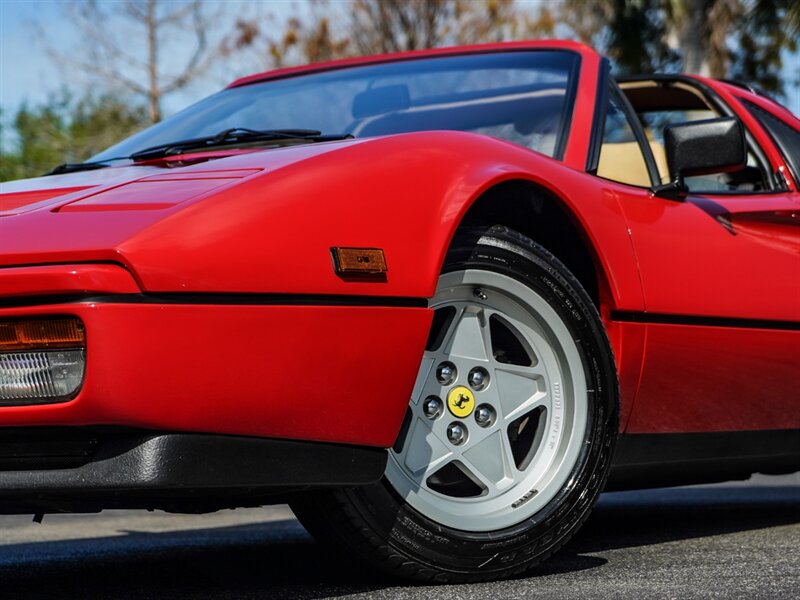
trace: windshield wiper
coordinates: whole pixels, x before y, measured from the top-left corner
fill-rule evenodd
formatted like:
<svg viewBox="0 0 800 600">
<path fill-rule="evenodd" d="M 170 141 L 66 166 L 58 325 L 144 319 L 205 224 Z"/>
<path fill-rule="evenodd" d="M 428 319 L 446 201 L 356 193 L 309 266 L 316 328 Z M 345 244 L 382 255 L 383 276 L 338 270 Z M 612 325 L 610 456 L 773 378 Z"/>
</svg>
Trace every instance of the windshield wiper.
<svg viewBox="0 0 800 600">
<path fill-rule="evenodd" d="M 312 142 L 319 142 L 340 140 L 354 138 L 352 134 L 331 134 L 323 135 L 320 131 L 304 129 L 290 129 L 258 130 L 238 127 L 224 130 L 212 136 L 187 139 L 154 146 L 135 152 L 128 156 L 115 157 L 93 162 L 75 163 L 67 163 L 59 165 L 45 175 L 54 175 L 93 170 L 105 168 L 111 166 L 107 163 L 117 160 L 145 161 L 180 153 L 190 150 L 197 150 L 246 142 L 286 140 L 298 140 Z"/>
<path fill-rule="evenodd" d="M 109 167 L 112 166 L 106 163 L 117 160 L 129 159 L 129 157 L 116 157 L 94 162 L 74 163 L 66 163 L 58 165 L 50 171 L 43 174 L 42 176 L 56 175 L 84 171 L 95 170 Z"/>
<path fill-rule="evenodd" d="M 181 140 L 151 147 L 132 153 L 128 158 L 137 161 L 150 160 L 184 152 L 188 150 L 196 151 L 221 146 L 262 141 L 297 140 L 312 142 L 332 141 L 353 138 L 352 134 L 336 135 L 323 135 L 320 131 L 303 129 L 288 129 L 258 130 L 238 127 L 224 130 L 212 136 Z"/>
</svg>

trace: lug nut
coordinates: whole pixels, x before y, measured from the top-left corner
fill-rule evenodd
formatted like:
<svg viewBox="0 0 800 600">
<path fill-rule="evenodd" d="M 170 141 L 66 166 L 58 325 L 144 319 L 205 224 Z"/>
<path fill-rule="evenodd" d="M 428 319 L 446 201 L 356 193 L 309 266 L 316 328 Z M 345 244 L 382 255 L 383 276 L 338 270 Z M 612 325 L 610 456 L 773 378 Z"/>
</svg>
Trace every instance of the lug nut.
<svg viewBox="0 0 800 600">
<path fill-rule="evenodd" d="M 437 381 L 443 386 L 448 386 L 455 382 L 457 373 L 455 365 L 449 362 L 443 362 L 437 367 L 436 376 Z"/>
<path fill-rule="evenodd" d="M 476 423 L 481 427 L 489 427 L 494 424 L 496 417 L 496 412 L 489 404 L 484 404 L 477 407 L 474 413 Z"/>
<path fill-rule="evenodd" d="M 423 407 L 423 411 L 426 417 L 431 420 L 437 419 L 443 412 L 443 404 L 440 398 L 436 396 L 428 396 L 424 402 Z"/>
<path fill-rule="evenodd" d="M 452 422 L 447 429 L 447 436 L 449 441 L 455 446 L 462 445 L 467 439 L 468 434 L 466 426 L 458 422 Z"/>
<path fill-rule="evenodd" d="M 468 378 L 468 382 L 471 387 L 477 391 L 484 389 L 488 385 L 489 375 L 485 369 L 481 367 L 476 367 L 470 371 Z"/>
</svg>

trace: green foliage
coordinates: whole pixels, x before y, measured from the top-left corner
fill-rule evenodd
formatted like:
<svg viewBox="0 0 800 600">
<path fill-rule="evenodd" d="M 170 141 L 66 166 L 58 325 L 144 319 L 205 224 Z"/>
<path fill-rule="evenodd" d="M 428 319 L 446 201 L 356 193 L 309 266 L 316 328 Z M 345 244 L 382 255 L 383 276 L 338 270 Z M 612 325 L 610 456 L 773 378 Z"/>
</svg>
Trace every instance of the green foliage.
<svg viewBox="0 0 800 600">
<path fill-rule="evenodd" d="M 782 75 L 786 53 L 797 53 L 800 43 L 800 2 L 796 0 L 597 0 L 591 4 L 583 0 L 561 0 L 562 11 L 556 19 L 570 26 L 572 35 L 593 43 L 602 52 L 611 58 L 618 72 L 624 73 L 669 72 L 699 72 L 713 77 L 738 79 L 784 97 L 786 83 Z M 573 14 L 589 15 L 592 26 L 587 28 L 586 21 L 575 21 Z M 585 31 L 593 32 L 592 38 L 586 35 Z"/>
<path fill-rule="evenodd" d="M 729 77 L 756 84 L 767 92 L 784 95 L 784 83 L 781 77 L 784 51 L 797 52 L 799 43 L 800 29 L 800 4 L 795 0 L 752 0 L 738 35 L 738 48 L 729 72 Z"/>
<path fill-rule="evenodd" d="M 613 9 L 607 23 L 607 55 L 613 62 L 618 72 L 625 74 L 635 74 L 653 72 L 659 70 L 674 70 L 678 68 L 679 54 L 671 49 L 666 42 L 668 27 L 664 12 L 661 7 L 661 0 L 613 0 Z"/>
<path fill-rule="evenodd" d="M 89 94 L 76 99 L 71 93 L 64 91 L 40 105 L 32 107 L 21 105 L 11 123 L 10 131 L 0 131 L 0 138 L 3 142 L 0 151 L 0 181 L 37 176 L 62 163 L 81 162 L 146 125 L 148 121 L 146 111 L 140 107 L 132 107 L 120 98 L 110 95 L 96 96 Z"/>
</svg>

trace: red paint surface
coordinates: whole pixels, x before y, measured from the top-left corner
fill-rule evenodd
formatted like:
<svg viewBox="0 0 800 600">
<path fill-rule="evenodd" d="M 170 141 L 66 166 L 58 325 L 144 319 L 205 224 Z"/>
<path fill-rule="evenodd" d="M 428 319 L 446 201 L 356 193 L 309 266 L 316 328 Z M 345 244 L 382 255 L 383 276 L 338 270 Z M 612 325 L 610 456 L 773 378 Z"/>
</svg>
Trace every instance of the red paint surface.
<svg viewBox="0 0 800 600">
<path fill-rule="evenodd" d="M 793 193 L 690 197 L 684 203 L 654 197 L 644 190 L 639 193 L 620 195 L 639 263 L 646 307 L 649 313 L 775 320 L 800 322 L 800 255 L 785 238 L 791 235 L 800 244 L 800 227 L 789 226 L 790 215 L 797 211 Z M 757 219 L 754 214 L 787 214 L 787 227 L 778 229 L 767 219 Z M 748 234 L 739 229 L 747 224 Z"/>
<path fill-rule="evenodd" d="M 647 326 L 647 350 L 638 401 L 628 424 L 628 433 L 649 433 L 785 429 L 800 429 L 800 331 L 780 331 L 652 324 Z"/>
<path fill-rule="evenodd" d="M 38 295 L 113 294 L 137 294 L 141 291 L 130 273 L 120 266 L 100 264 L 102 265 L 81 264 L 77 265 L 56 265 L 10 268 L 0 270 L 0 296 L 12 297 Z"/>
<path fill-rule="evenodd" d="M 59 207 L 58 212 L 120 211 L 141 210 L 156 210 L 173 207 L 188 200 L 205 195 L 235 180 L 223 178 L 215 179 L 202 178 L 198 179 L 157 179 L 153 181 L 145 179 L 120 186 Z M 166 181 L 173 182 L 180 182 L 179 186 L 164 185 Z"/>
<path fill-rule="evenodd" d="M 20 315 L 74 314 L 82 319 L 86 326 L 88 367 L 83 388 L 75 399 L 65 404 L 0 408 L 0 426 L 20 425 L 93 424 L 122 425 L 160 430 L 216 432 L 385 446 L 393 444 L 409 400 L 430 324 L 431 310 L 406 308 L 262 306 L 91 304 L 85 303 L 18 309 L 0 309 L 0 319 Z"/>
<path fill-rule="evenodd" d="M 607 322 L 606 326 L 612 345 L 617 365 L 620 394 L 620 406 L 619 425 L 620 431 L 625 431 L 632 413 L 639 386 L 647 340 L 647 324 Z"/>
<path fill-rule="evenodd" d="M 15 214 L 20 208 L 35 204 L 49 199 L 83 190 L 88 188 L 83 187 L 77 187 L 50 189 L 4 193 L 0 192 L 0 216 L 11 214 Z"/>
</svg>

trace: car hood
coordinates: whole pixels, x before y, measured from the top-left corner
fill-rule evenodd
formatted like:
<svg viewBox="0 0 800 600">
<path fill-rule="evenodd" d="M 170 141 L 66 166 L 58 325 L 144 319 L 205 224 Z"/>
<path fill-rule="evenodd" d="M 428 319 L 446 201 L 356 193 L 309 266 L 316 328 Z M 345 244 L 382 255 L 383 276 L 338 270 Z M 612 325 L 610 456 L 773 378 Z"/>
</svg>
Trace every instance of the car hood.
<svg viewBox="0 0 800 600">
<path fill-rule="evenodd" d="M 345 296 L 356 297 L 427 298 L 433 293 L 449 240 L 473 200 L 490 185 L 519 177 L 540 181 L 554 177 L 581 187 L 572 169 L 556 160 L 499 139 L 460 131 L 426 131 L 250 152 L 171 168 L 149 166 L 113 168 L 3 184 L 6 216 L 0 217 L 0 277 L 13 271 L 34 279 L 27 266 L 47 265 L 46 270 L 68 270 L 77 263 L 109 263 L 126 268 L 141 291 L 151 296 L 168 295 L 172 300 L 241 302 L 250 295 L 270 295 L 270 301 L 281 298 Z M 382 250 L 387 270 L 378 277 L 352 277 L 341 274 L 332 258 L 333 247 Z"/>
<path fill-rule="evenodd" d="M 171 157 L 167 160 L 97 169 L 10 181 L 0 182 L 0 216 L 10 216 L 44 208 L 50 209 L 127 184 L 146 180 L 173 181 L 179 179 L 210 178 L 217 172 L 221 178 L 231 177 L 238 178 L 259 172 L 272 171 L 294 163 L 368 141 L 368 139 L 348 140 L 265 149 L 240 151 L 199 152 Z M 59 197 L 56 201 L 46 201 Z"/>
<path fill-rule="evenodd" d="M 364 139 L 330 142 L 244 152 L 192 154 L 156 164 L 114 167 L 0 183 L 0 267 L 7 266 L 95 261 L 125 262 L 122 248 L 126 242 L 154 225 L 196 205 L 255 179 L 263 179 L 265 184 L 280 169 L 365 143 Z"/>
</svg>

